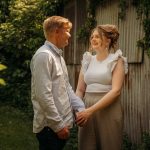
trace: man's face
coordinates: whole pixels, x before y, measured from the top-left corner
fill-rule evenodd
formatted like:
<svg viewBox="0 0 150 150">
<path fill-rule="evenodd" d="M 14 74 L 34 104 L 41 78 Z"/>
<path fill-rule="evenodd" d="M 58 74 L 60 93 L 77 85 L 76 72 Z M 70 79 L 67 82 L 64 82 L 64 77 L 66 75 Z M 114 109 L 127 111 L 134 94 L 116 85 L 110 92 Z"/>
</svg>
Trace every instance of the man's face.
<svg viewBox="0 0 150 150">
<path fill-rule="evenodd" d="M 57 40 L 57 47 L 59 48 L 63 48 L 68 45 L 69 42 L 68 41 L 71 36 L 70 32 L 70 28 L 60 28 L 62 29 L 58 29 L 57 32 L 57 38 L 56 36 Z"/>
</svg>

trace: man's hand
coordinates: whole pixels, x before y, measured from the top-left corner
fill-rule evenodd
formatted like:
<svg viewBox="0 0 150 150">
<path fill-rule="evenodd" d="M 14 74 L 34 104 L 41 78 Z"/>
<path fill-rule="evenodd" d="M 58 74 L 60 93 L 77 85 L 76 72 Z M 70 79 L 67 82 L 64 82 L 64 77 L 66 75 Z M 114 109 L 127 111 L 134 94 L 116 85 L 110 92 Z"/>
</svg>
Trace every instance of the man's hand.
<svg viewBox="0 0 150 150">
<path fill-rule="evenodd" d="M 64 127 L 64 128 L 57 132 L 58 137 L 61 139 L 68 139 L 70 134 L 70 132 L 68 128 L 69 127 Z"/>
</svg>

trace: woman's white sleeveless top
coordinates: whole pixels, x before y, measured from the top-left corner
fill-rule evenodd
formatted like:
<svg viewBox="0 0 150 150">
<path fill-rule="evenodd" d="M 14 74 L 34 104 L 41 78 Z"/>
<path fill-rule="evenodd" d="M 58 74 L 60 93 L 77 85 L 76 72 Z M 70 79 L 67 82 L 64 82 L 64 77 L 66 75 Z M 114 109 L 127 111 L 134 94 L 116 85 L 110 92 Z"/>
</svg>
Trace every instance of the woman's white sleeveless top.
<svg viewBox="0 0 150 150">
<path fill-rule="evenodd" d="M 112 73 L 117 63 L 117 59 L 118 61 L 119 57 L 122 57 L 124 61 L 125 73 L 125 75 L 128 71 L 127 59 L 126 58 L 122 56 L 122 52 L 119 48 L 114 54 L 110 53 L 107 58 L 102 61 L 98 61 L 96 58 L 96 55 L 91 55 L 91 53 L 87 52 L 84 53 L 82 63 L 82 71 L 84 75 L 84 80 L 87 86 L 86 88 L 86 92 L 92 92 L 99 93 L 108 92 L 111 90 L 112 86 Z"/>
</svg>

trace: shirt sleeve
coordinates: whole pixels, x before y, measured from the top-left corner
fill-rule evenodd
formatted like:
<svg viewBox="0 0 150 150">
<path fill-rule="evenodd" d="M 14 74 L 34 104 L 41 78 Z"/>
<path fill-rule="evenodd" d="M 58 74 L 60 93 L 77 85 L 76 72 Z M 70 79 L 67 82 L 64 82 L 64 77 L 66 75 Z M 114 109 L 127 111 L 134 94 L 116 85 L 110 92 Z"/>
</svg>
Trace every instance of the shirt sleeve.
<svg viewBox="0 0 150 150">
<path fill-rule="evenodd" d="M 33 69 L 32 73 L 34 80 L 35 92 L 36 98 L 43 110 L 43 112 L 45 115 L 47 119 L 49 127 L 53 129 L 52 130 L 56 132 L 63 128 L 65 126 L 63 121 L 59 114 L 54 102 L 54 100 L 52 92 L 52 80 L 51 76 L 52 68 L 52 57 L 49 56 L 49 54 L 43 52 L 43 53 L 38 54 L 34 59 L 33 64 Z"/>
<path fill-rule="evenodd" d="M 64 75 L 65 79 L 64 77 L 66 84 L 67 92 L 70 100 L 71 106 L 73 109 L 74 110 L 79 112 L 85 109 L 85 106 L 83 102 L 74 92 L 71 85 L 70 85 L 69 81 L 67 68 L 63 57 L 61 57 L 61 62 L 63 69 L 62 67 Z"/>
<path fill-rule="evenodd" d="M 69 82 L 67 88 L 70 101 L 71 105 L 73 109 L 74 110 L 79 112 L 84 110 L 85 108 L 85 106 L 83 102 L 74 92 L 70 84 Z"/>
</svg>

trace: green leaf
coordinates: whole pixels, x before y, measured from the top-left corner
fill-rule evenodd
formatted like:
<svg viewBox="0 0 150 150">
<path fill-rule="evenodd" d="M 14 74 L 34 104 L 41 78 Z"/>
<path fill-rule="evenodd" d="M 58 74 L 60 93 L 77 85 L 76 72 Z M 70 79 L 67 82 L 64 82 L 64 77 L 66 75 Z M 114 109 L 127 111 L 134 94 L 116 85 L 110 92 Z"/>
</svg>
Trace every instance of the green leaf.
<svg viewBox="0 0 150 150">
<path fill-rule="evenodd" d="M 5 65 L 1 64 L 0 65 L 0 71 L 6 69 L 7 67 Z"/>
<path fill-rule="evenodd" d="M 6 85 L 5 81 L 1 78 L 0 79 L 0 85 Z"/>
</svg>

